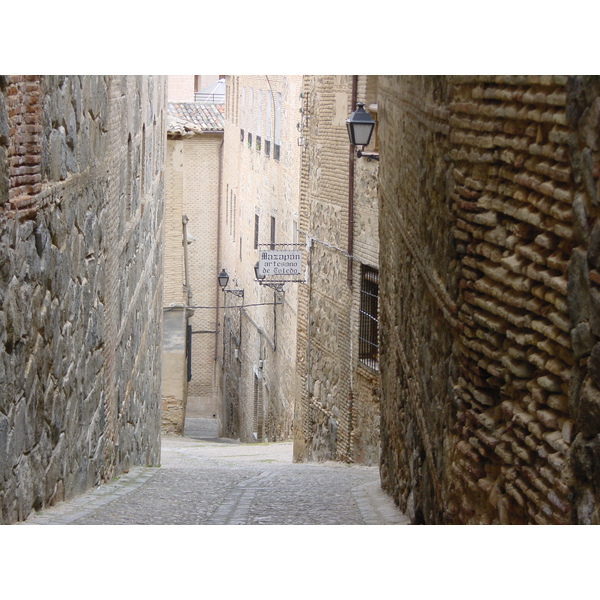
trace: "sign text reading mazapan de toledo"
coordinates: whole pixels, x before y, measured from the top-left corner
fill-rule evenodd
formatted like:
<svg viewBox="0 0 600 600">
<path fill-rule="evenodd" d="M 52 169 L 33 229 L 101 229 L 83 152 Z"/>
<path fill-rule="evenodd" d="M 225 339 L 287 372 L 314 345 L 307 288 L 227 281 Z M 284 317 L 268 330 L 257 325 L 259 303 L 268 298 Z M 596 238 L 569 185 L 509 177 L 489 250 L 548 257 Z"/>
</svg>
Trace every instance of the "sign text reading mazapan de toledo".
<svg viewBox="0 0 600 600">
<path fill-rule="evenodd" d="M 259 255 L 259 273 L 261 276 L 276 275 L 299 275 L 301 271 L 302 255 L 301 251 L 277 250 L 270 250 L 268 251 L 261 251 Z"/>
</svg>

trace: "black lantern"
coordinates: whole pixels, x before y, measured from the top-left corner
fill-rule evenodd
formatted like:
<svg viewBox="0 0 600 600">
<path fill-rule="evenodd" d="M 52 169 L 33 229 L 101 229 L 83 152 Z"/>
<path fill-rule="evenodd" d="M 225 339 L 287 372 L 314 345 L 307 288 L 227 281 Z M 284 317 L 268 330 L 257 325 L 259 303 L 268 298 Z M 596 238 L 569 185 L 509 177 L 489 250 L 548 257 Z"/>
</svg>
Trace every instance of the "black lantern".
<svg viewBox="0 0 600 600">
<path fill-rule="evenodd" d="M 255 274 L 256 280 L 260 282 L 261 284 L 264 279 L 265 279 L 265 275 L 264 274 L 260 274 L 259 269 L 259 263 L 257 262 L 254 267 Z"/>
<path fill-rule="evenodd" d="M 242 298 L 244 297 L 244 289 L 236 290 L 225 289 L 229 282 L 229 276 L 225 270 L 226 269 L 222 269 L 222 270 L 218 276 L 218 282 L 224 293 L 226 292 Z"/>
<path fill-rule="evenodd" d="M 223 289 L 227 286 L 229 281 L 229 277 L 224 268 L 218 276 L 218 280 L 219 286 Z"/>
<path fill-rule="evenodd" d="M 346 121 L 350 143 L 355 146 L 358 145 L 365 146 L 369 144 L 375 126 L 375 122 L 368 112 L 364 108 L 364 103 L 357 103 L 357 109 L 349 117 Z"/>
<path fill-rule="evenodd" d="M 260 273 L 259 266 L 259 261 L 254 266 L 255 275 L 256 277 L 256 281 L 262 286 L 270 287 L 276 291 L 283 293 L 284 289 L 284 282 L 279 282 L 275 283 L 265 282 L 265 275 Z"/>
</svg>

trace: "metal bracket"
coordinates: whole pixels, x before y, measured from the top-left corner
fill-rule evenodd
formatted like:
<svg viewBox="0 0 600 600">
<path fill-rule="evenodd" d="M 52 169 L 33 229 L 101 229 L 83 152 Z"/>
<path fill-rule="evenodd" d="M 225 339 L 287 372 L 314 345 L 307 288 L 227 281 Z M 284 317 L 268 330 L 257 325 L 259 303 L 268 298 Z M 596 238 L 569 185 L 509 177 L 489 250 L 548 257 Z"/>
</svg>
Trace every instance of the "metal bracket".
<svg viewBox="0 0 600 600">
<path fill-rule="evenodd" d="M 243 298 L 244 296 L 244 291 L 243 289 L 237 290 L 223 289 L 224 292 L 234 294 L 232 295 Z"/>
<path fill-rule="evenodd" d="M 357 157 L 359 158 L 363 157 L 367 158 L 368 161 L 374 160 L 379 161 L 379 154 L 377 153 L 364 153 L 359 150 L 358 152 L 357 150 Z"/>
</svg>

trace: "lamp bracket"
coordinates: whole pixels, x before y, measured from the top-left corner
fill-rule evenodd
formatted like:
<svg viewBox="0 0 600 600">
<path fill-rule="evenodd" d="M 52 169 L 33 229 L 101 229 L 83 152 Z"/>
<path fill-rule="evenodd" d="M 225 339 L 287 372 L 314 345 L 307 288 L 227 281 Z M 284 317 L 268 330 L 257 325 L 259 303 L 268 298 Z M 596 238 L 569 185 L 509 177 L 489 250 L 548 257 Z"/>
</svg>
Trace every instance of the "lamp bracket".
<svg viewBox="0 0 600 600">
<path fill-rule="evenodd" d="M 225 289 L 223 287 L 223 291 L 227 293 L 230 293 L 238 297 L 244 298 L 244 291 L 243 289 L 237 290 L 233 289 L 235 290 Z"/>
<path fill-rule="evenodd" d="M 285 283 L 279 283 L 265 282 L 262 280 L 258 280 L 258 281 L 261 286 L 265 286 L 270 288 L 276 291 L 277 292 L 284 293 L 284 287 Z"/>
<path fill-rule="evenodd" d="M 357 152 L 357 157 L 359 158 L 363 157 L 367 158 L 368 161 L 374 160 L 379 161 L 379 154 L 377 153 L 365 153 L 359 150 Z"/>
</svg>

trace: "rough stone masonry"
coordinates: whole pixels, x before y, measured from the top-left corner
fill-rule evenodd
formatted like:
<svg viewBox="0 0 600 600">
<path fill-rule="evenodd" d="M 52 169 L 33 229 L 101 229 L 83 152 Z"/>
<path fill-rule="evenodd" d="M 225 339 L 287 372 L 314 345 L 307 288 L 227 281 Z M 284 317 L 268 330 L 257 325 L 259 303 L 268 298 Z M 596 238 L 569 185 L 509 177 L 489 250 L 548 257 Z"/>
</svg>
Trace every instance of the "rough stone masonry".
<svg viewBox="0 0 600 600">
<path fill-rule="evenodd" d="M 137 465 L 158 465 L 160 453 L 160 369 L 163 197 L 166 83 L 163 77 L 89 76 L 0 76 L 0 524 L 26 519 L 30 512 L 74 496 Z"/>
</svg>

